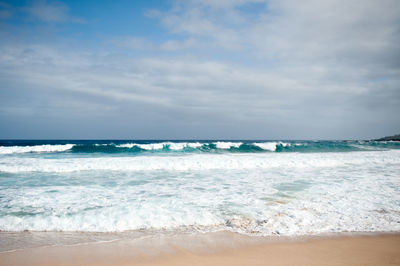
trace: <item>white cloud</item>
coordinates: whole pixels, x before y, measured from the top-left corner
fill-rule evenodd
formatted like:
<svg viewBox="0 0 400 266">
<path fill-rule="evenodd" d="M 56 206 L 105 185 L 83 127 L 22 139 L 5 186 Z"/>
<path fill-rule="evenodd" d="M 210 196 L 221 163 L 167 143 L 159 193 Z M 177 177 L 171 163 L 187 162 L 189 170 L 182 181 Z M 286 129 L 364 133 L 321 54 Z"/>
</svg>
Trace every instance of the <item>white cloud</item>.
<svg viewBox="0 0 400 266">
<path fill-rule="evenodd" d="M 388 54 L 398 53 L 399 49 L 393 41 L 399 39 L 400 5 L 398 1 L 385 0 L 378 3 L 374 1 L 341 1 L 307 1 L 307 3 L 301 3 L 293 1 L 272 1 L 270 7 L 272 11 L 281 14 L 277 16 L 267 14 L 251 29 L 249 37 L 259 53 L 269 58 L 276 58 L 284 60 L 304 60 L 315 61 L 315 59 L 341 61 L 346 60 L 345 64 L 354 63 L 380 63 L 387 58 Z"/>
<path fill-rule="evenodd" d="M 393 63 L 399 58 L 399 49 L 397 44 L 399 40 L 400 10 L 400 3 L 395 0 L 384 0 L 377 3 L 373 0 L 353 0 L 349 1 L 335 0 L 320 1 L 314 0 L 305 1 L 279 0 L 264 1 L 178 1 L 170 11 L 158 15 L 165 26 L 171 33 L 185 36 L 194 43 L 205 44 L 230 51 L 241 51 L 253 56 L 253 59 L 261 57 L 265 60 L 281 60 L 281 63 L 291 64 L 306 60 L 315 62 L 317 58 L 321 60 L 347 61 L 346 63 Z M 241 6 L 264 4 L 265 8 L 250 14 L 240 10 Z M 395 54 L 396 58 L 391 58 Z"/>
<path fill-rule="evenodd" d="M 213 136 L 222 138 L 235 136 L 241 138 L 314 138 L 375 137 L 391 134 L 390 130 L 399 129 L 400 120 L 395 114 L 400 113 L 400 54 L 398 44 L 400 40 L 400 4 L 396 1 L 308 1 L 271 0 L 266 2 L 265 9 L 250 12 L 240 10 L 247 5 L 264 5 L 263 1 L 191 1 L 179 2 L 168 12 L 152 11 L 150 15 L 161 21 L 172 37 L 155 43 L 143 37 L 116 37 L 112 43 L 119 47 L 140 51 L 140 55 L 111 50 L 85 52 L 85 48 L 69 49 L 48 44 L 36 45 L 29 44 L 5 45 L 0 46 L 0 75 L 3 91 L 11 91 L 17 87 L 23 92 L 60 99 L 62 95 L 81 101 L 85 98 L 97 111 L 91 112 L 100 116 L 116 112 L 114 118 L 128 120 L 131 116 L 147 125 L 160 125 L 157 132 L 174 132 L 173 127 L 189 127 L 177 137 L 197 132 L 199 128 L 207 128 L 212 132 L 223 132 Z M 13 106 L 9 111 L 21 114 L 22 106 Z M 228 129 L 219 131 L 219 125 Z M 49 21 L 54 18 L 42 16 Z"/>
</svg>

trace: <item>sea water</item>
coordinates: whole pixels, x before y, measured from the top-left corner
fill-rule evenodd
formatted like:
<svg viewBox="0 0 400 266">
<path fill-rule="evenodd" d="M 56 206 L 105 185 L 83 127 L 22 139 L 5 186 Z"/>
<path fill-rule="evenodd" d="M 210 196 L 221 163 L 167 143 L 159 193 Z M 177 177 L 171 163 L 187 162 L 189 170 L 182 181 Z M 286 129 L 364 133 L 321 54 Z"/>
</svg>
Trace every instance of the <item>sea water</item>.
<svg viewBox="0 0 400 266">
<path fill-rule="evenodd" d="M 400 142 L 348 141 L 125 141 L 118 140 L 110 141 L 40 141 L 2 140 L 0 144 L 0 231 L 0 237 L 21 232 L 65 232 L 132 234 L 150 232 L 154 234 L 162 232 L 212 232 L 226 230 L 254 236 L 294 236 L 349 232 L 387 232 L 400 231 Z"/>
</svg>

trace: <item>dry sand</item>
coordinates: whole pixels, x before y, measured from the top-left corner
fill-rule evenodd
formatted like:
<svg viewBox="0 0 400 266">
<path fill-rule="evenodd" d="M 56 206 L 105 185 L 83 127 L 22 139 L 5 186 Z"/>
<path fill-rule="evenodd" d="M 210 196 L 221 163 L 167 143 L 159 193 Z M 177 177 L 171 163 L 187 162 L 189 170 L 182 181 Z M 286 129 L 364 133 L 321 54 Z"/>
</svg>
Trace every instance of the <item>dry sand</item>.
<svg viewBox="0 0 400 266">
<path fill-rule="evenodd" d="M 215 234 L 211 237 L 181 237 L 178 242 L 177 239 L 155 239 L 142 241 L 122 240 L 106 243 L 93 243 L 71 246 L 59 246 L 31 248 L 9 252 L 0 253 L 0 265 L 400 265 L 400 234 L 363 236 L 347 236 L 324 238 L 320 237 L 304 239 L 277 241 L 249 240 L 254 238 L 239 237 L 235 234 L 225 233 L 225 235 Z"/>
</svg>

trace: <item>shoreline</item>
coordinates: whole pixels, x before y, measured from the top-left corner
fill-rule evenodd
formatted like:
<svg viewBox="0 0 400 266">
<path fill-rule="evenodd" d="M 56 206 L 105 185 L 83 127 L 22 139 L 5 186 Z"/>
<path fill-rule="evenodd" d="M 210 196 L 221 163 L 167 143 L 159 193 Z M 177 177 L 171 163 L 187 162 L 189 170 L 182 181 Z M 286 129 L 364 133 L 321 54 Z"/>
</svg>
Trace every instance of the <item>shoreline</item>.
<svg viewBox="0 0 400 266">
<path fill-rule="evenodd" d="M 361 233 L 345 233 L 325 235 L 315 235 L 296 237 L 261 237 L 249 236 L 225 231 L 223 232 L 168 235 L 155 235 L 144 238 L 111 240 L 106 242 L 92 242 L 76 244 L 33 247 L 0 253 L 0 265 L 116 265 L 239 265 L 249 264 L 254 265 L 265 265 L 266 260 L 275 265 L 322 265 L 352 265 L 356 264 L 369 265 L 400 265 L 400 232 L 380 233 L 369 232 Z"/>
<path fill-rule="evenodd" d="M 363 237 L 393 235 L 400 235 L 400 231 L 361 231 L 327 232 L 311 234 L 285 235 L 276 234 L 270 235 L 264 235 L 241 232 L 222 229 L 213 231 L 181 230 L 132 230 L 117 232 L 101 232 L 79 231 L 32 231 L 28 230 L 20 231 L 0 231 L 0 254 L 34 248 L 42 248 L 64 246 L 69 246 L 92 245 L 122 241 L 129 241 L 138 242 L 159 239 L 163 239 L 164 242 L 177 241 L 177 243 L 192 239 L 196 241 L 205 241 L 218 243 L 219 246 L 224 247 L 226 241 L 233 242 L 237 244 L 293 242 L 299 242 L 311 240 L 326 239 L 332 239 L 346 237 Z"/>
</svg>

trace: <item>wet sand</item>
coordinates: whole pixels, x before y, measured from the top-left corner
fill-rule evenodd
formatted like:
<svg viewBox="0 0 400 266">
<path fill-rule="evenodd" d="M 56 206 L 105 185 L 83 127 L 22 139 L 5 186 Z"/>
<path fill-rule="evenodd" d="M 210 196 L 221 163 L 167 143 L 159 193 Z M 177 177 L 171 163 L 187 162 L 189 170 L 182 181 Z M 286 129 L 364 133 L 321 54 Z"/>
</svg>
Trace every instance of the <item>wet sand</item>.
<svg viewBox="0 0 400 266">
<path fill-rule="evenodd" d="M 175 237 L 156 237 L 139 240 L 120 240 L 104 243 L 91 243 L 67 246 L 38 247 L 0 253 L 0 265 L 400 265 L 400 234 L 368 235 L 300 238 L 294 239 L 282 238 L 270 239 L 247 237 L 231 233 L 213 233 L 202 235 L 190 235 Z"/>
</svg>

